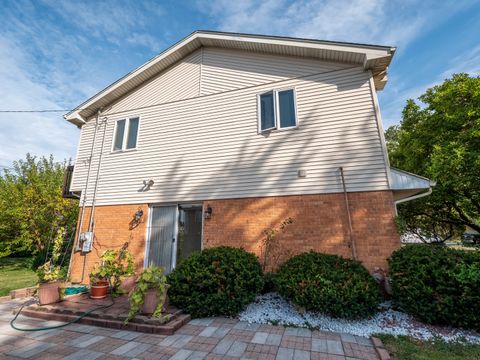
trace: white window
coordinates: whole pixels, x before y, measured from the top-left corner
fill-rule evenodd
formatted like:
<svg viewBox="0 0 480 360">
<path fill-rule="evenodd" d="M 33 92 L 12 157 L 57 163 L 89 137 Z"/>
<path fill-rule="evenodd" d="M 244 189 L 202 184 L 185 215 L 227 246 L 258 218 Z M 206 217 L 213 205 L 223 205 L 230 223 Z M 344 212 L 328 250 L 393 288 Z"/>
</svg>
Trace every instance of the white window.
<svg viewBox="0 0 480 360">
<path fill-rule="evenodd" d="M 297 126 L 297 119 L 295 93 L 294 89 L 284 89 L 282 90 L 274 90 L 258 95 L 259 121 L 259 131 L 261 132 L 276 129 L 282 129 L 293 128 Z"/>
<path fill-rule="evenodd" d="M 135 149 L 137 145 L 137 141 L 139 125 L 139 117 L 134 117 L 115 121 L 115 127 L 113 143 L 113 151 L 120 151 L 132 149 Z"/>
</svg>

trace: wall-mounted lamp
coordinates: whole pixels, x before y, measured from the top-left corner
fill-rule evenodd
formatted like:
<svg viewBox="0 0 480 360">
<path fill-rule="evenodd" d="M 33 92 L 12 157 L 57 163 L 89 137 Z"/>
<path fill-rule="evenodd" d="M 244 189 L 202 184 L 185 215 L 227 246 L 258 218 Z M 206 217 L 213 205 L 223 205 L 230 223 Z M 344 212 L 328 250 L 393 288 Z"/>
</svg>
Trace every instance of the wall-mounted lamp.
<svg viewBox="0 0 480 360">
<path fill-rule="evenodd" d="M 205 209 L 204 214 L 204 218 L 206 219 L 210 219 L 212 215 L 213 211 L 212 207 L 209 206 L 211 205 L 207 205 L 207 207 Z"/>
<path fill-rule="evenodd" d="M 144 214 L 143 209 L 139 209 L 134 215 L 134 218 L 135 222 L 139 222 L 143 215 Z"/>
<path fill-rule="evenodd" d="M 135 213 L 132 220 L 130 221 L 129 225 L 129 229 L 132 230 L 136 228 L 141 222 L 141 219 L 144 214 L 143 209 L 140 209 L 135 212 Z"/>
</svg>

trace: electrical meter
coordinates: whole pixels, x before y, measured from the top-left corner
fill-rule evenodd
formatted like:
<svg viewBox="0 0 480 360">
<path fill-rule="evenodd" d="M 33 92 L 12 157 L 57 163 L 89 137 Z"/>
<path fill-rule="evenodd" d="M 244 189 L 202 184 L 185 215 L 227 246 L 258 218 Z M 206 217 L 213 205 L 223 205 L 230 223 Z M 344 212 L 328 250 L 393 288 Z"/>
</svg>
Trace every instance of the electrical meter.
<svg viewBox="0 0 480 360">
<path fill-rule="evenodd" d="M 85 232 L 81 233 L 79 238 L 82 252 L 90 252 L 92 248 L 93 242 L 93 232 Z"/>
</svg>

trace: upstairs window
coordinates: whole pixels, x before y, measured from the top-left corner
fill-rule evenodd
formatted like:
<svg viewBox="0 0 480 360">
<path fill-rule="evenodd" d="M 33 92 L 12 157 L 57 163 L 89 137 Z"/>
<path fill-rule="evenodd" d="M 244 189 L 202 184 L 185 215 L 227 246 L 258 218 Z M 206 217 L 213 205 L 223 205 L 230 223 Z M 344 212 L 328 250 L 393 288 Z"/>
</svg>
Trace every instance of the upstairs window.
<svg viewBox="0 0 480 360">
<path fill-rule="evenodd" d="M 259 128 L 260 132 L 273 130 L 274 129 L 285 129 L 297 127 L 296 103 L 295 98 L 295 93 L 294 89 L 287 89 L 283 90 L 274 90 L 258 95 L 259 109 Z"/>
<path fill-rule="evenodd" d="M 114 135 L 113 147 L 113 151 L 122 151 L 131 149 L 135 149 L 137 145 L 138 132 L 139 126 L 139 117 L 134 117 L 116 121 Z"/>
</svg>

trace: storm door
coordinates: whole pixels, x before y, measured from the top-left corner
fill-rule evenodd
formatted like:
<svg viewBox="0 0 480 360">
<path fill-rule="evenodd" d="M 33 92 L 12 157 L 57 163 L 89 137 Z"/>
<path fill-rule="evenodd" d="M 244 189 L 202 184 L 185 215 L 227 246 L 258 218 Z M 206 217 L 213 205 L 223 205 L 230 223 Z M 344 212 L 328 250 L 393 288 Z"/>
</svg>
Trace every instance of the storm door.
<svg viewBox="0 0 480 360">
<path fill-rule="evenodd" d="M 153 206 L 151 209 L 151 214 L 149 234 L 149 241 L 147 261 L 146 266 L 163 266 L 167 274 L 173 269 L 175 259 L 174 258 L 174 253 L 177 228 L 177 206 Z"/>
</svg>

